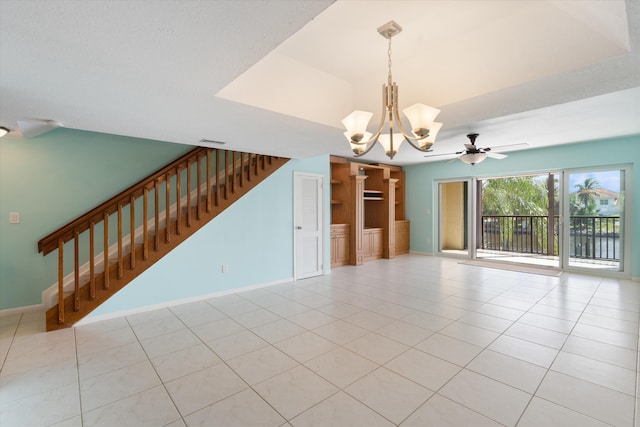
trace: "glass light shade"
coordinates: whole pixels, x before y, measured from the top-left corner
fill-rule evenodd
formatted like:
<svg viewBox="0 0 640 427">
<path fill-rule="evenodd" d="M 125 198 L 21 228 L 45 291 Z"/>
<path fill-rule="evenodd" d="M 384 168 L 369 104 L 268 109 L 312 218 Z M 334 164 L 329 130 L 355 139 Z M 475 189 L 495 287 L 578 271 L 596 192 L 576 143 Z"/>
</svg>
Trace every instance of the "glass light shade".
<svg viewBox="0 0 640 427">
<path fill-rule="evenodd" d="M 0 126 L 0 138 L 4 136 L 10 132 L 10 129 L 7 128 L 3 126 Z"/>
<path fill-rule="evenodd" d="M 431 130 L 431 128 L 435 119 L 440 112 L 440 110 L 420 103 L 418 103 L 406 108 L 402 111 L 409 121 L 411 125 L 411 128 L 414 132 L 419 129 L 427 129 Z"/>
<path fill-rule="evenodd" d="M 417 142 L 421 145 L 429 143 L 433 144 L 439 131 L 443 125 L 443 123 L 437 122 L 433 122 L 430 127 L 429 130 L 429 136 L 422 140 L 418 141 Z M 411 132 L 417 137 L 418 136 L 415 132 Z"/>
<path fill-rule="evenodd" d="M 394 141 L 393 152 L 391 149 L 391 141 L 390 134 L 381 134 L 378 139 L 378 140 L 383 147 L 387 155 L 391 158 L 396 154 L 401 144 L 404 140 L 403 134 L 399 133 L 393 133 L 393 143 Z"/>
<path fill-rule="evenodd" d="M 488 153 L 484 152 L 480 152 L 478 153 L 470 153 L 464 154 L 459 157 L 459 159 L 465 163 L 473 165 L 477 163 L 479 163 L 486 159 Z"/>
<path fill-rule="evenodd" d="M 356 110 L 343 119 L 341 122 L 347 131 L 349 141 L 351 141 L 353 135 L 365 135 L 367 127 L 374 113 Z M 359 140 L 368 140 L 363 137 Z"/>
<path fill-rule="evenodd" d="M 344 134 L 350 145 L 353 153 L 357 156 L 362 154 L 368 147 L 368 145 L 364 143 L 358 144 L 352 142 L 348 131 L 346 131 L 342 134 Z M 368 141 L 372 138 L 372 133 L 368 132 L 365 132 L 362 141 Z"/>
</svg>

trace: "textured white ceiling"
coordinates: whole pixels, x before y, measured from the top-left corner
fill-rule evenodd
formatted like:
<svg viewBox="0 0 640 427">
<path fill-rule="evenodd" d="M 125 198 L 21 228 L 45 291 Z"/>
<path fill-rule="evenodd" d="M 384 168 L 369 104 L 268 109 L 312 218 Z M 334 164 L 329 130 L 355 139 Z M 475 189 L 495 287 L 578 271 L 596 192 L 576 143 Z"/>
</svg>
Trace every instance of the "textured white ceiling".
<svg viewBox="0 0 640 427">
<path fill-rule="evenodd" d="M 640 2 L 635 0 L 403 1 L 274 1 L 112 1 L 48 0 L 22 1 L 0 0 L 0 124 L 16 129 L 19 118 L 55 119 L 67 127 L 196 145 L 201 138 L 226 141 L 229 148 L 296 157 L 324 154 L 350 155 L 339 120 L 356 107 L 379 114 L 381 86 L 387 75 L 387 42 L 375 29 L 392 18 L 404 28 L 393 40 L 393 75 L 400 88 L 400 108 L 419 102 L 439 107 L 444 124 L 433 153 L 458 151 L 469 132 L 481 132 L 480 146 L 526 142 L 532 147 L 640 133 Z M 431 160 L 409 147 L 402 147 L 394 163 L 406 164 Z M 389 161 L 379 149 L 366 158 L 373 161 Z"/>
</svg>

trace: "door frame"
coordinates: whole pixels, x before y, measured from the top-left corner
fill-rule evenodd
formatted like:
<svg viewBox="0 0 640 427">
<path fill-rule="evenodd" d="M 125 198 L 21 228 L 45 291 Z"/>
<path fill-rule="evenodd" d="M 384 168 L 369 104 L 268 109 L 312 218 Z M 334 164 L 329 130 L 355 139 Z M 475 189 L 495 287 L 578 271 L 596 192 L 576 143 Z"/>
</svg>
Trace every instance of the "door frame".
<svg viewBox="0 0 640 427">
<path fill-rule="evenodd" d="M 475 245 L 475 237 L 476 223 L 473 219 L 475 214 L 475 203 L 476 196 L 475 192 L 476 178 L 464 177 L 462 178 L 440 179 L 434 181 L 435 187 L 435 194 L 437 198 L 437 210 L 436 214 L 437 220 L 435 223 L 435 236 L 436 240 L 434 243 L 437 253 L 440 255 L 459 258 L 465 258 L 474 259 L 476 254 Z M 458 254 L 450 252 L 444 252 L 442 248 L 442 216 L 443 218 L 442 210 L 443 206 L 442 199 L 442 193 L 441 188 L 442 184 L 458 183 L 459 182 L 466 183 L 467 187 L 466 214 L 466 235 L 467 249 L 466 254 L 462 253 Z"/>
<path fill-rule="evenodd" d="M 321 174 L 294 171 L 293 188 L 293 221 L 292 225 L 293 231 L 293 276 L 294 280 L 317 276 L 325 274 L 326 270 L 325 243 L 325 190 L 325 176 Z M 318 184 L 318 196 L 317 204 L 318 226 L 318 233 L 319 237 L 318 242 L 318 259 L 319 269 L 311 275 L 302 275 L 298 270 L 298 257 L 302 255 L 298 253 L 298 233 L 300 232 L 298 215 L 300 211 L 298 205 L 301 201 L 299 198 L 300 185 L 299 178 L 311 178 L 316 180 Z"/>
<path fill-rule="evenodd" d="M 632 242 L 631 223 L 633 216 L 633 190 L 632 186 L 633 180 L 633 167 L 629 164 L 615 164 L 613 165 L 602 165 L 590 167 L 571 168 L 563 169 L 560 183 L 562 196 L 560 205 L 562 242 L 561 255 L 561 267 L 563 271 L 578 273 L 596 274 L 600 276 L 630 279 L 632 275 L 631 266 L 632 252 Z M 624 188 L 624 194 L 622 198 L 624 205 L 623 210 L 620 216 L 622 230 L 620 234 L 623 239 L 621 248 L 620 270 L 592 269 L 570 264 L 569 259 L 570 248 L 568 219 L 570 215 L 569 209 L 570 197 L 570 182 L 569 175 L 587 172 L 603 172 L 615 170 L 623 172 L 622 177 Z"/>
</svg>

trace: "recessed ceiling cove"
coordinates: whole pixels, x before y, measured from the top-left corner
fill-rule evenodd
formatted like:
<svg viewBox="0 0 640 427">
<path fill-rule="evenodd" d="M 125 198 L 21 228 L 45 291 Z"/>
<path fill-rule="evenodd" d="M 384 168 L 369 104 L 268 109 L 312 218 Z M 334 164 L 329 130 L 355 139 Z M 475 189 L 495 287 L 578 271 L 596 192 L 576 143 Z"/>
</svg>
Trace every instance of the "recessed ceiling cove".
<svg viewBox="0 0 640 427">
<path fill-rule="evenodd" d="M 401 108 L 419 101 L 440 108 L 444 106 L 581 68 L 630 52 L 625 4 L 624 0 L 552 1 L 529 0 L 509 1 L 337 1 L 275 49 L 217 93 L 217 97 L 326 125 L 340 127 L 340 119 L 355 109 L 375 112 L 373 123 L 380 112 L 381 88 L 387 77 L 387 41 L 377 33 L 376 28 L 390 20 L 398 22 L 404 29 L 393 41 L 394 80 L 398 83 Z M 513 99 L 512 112 L 519 112 L 518 99 Z M 554 93 L 549 93 L 547 103 L 553 104 Z"/>
</svg>

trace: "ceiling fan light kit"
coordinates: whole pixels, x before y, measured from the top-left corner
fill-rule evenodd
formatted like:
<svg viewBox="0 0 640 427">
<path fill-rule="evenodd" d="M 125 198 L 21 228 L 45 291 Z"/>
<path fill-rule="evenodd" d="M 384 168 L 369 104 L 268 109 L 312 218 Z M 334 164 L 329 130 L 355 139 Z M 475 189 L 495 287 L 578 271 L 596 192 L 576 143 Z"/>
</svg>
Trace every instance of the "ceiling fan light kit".
<svg viewBox="0 0 640 427">
<path fill-rule="evenodd" d="M 9 133 L 10 133 L 11 130 L 8 128 L 4 126 L 0 126 L 0 138 L 3 137 Z"/>
<path fill-rule="evenodd" d="M 393 159 L 403 141 L 407 141 L 413 148 L 423 152 L 429 152 L 442 125 L 434 120 L 441 110 L 419 103 L 402 110 L 411 125 L 411 133 L 405 131 L 398 110 L 398 85 L 392 80 L 391 61 L 391 39 L 402 31 L 402 27 L 392 20 L 377 29 L 378 33 L 389 40 L 388 55 L 388 76 L 387 83 L 382 86 L 382 110 L 380 123 L 375 133 L 367 132 L 368 124 L 374 113 L 357 110 L 353 112 L 340 122 L 347 128 L 344 134 L 350 145 L 355 157 L 360 157 L 368 153 L 374 147 L 376 142 L 380 142 L 389 158 Z M 388 133 L 382 133 L 385 128 Z"/>
</svg>

